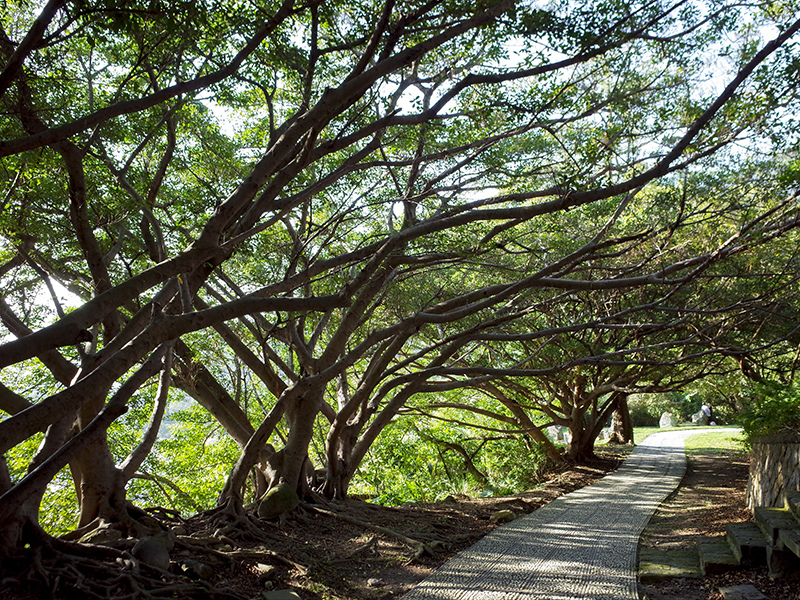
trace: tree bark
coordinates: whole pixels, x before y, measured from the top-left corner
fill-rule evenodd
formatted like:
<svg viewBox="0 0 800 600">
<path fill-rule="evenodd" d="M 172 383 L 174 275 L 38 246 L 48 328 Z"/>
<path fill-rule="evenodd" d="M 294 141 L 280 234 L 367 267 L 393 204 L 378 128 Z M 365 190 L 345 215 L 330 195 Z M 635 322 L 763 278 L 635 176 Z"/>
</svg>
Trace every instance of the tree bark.
<svg viewBox="0 0 800 600">
<path fill-rule="evenodd" d="M 287 411 L 287 417 L 289 424 L 289 429 L 286 444 L 282 451 L 283 459 L 278 477 L 280 481 L 291 486 L 300 493 L 306 492 L 300 478 L 305 474 L 305 466 L 308 459 L 308 451 L 314 432 L 314 424 L 323 400 L 323 389 L 314 388 L 299 397 Z"/>
<path fill-rule="evenodd" d="M 609 443 L 616 444 L 628 444 L 634 442 L 634 438 L 633 427 L 628 405 L 627 395 L 616 398 L 612 421 L 612 428 Z"/>
<path fill-rule="evenodd" d="M 572 423 L 569 428 L 571 438 L 567 446 L 566 456 L 567 460 L 576 464 L 586 464 L 597 458 L 594 452 L 595 437 L 591 433 L 591 429 L 587 427 L 582 423 L 578 424 Z"/>
<path fill-rule="evenodd" d="M 326 448 L 327 470 L 321 492 L 324 497 L 332 499 L 345 499 L 352 474 L 350 461 L 356 441 L 358 432 L 353 426 L 347 426 L 337 430 L 338 436 L 328 438 Z"/>
</svg>

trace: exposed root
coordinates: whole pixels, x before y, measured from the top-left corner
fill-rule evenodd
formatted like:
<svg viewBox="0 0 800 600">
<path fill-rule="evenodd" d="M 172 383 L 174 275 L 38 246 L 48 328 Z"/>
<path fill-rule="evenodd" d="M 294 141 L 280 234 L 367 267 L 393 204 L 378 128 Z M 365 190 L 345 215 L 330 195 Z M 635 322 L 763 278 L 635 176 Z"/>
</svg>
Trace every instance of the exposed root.
<svg viewBox="0 0 800 600">
<path fill-rule="evenodd" d="M 307 575 L 309 568 L 285 557 L 273 551 L 263 548 L 259 548 L 251 550 L 236 550 L 232 552 L 223 552 L 222 554 L 226 555 L 232 560 L 252 559 L 261 560 L 268 558 L 281 562 L 297 570 L 300 575 Z"/>
<path fill-rule="evenodd" d="M 373 550 L 377 544 L 377 537 L 371 537 L 367 542 L 359 546 L 353 550 L 338 558 L 328 560 L 328 566 L 341 563 L 345 563 L 354 559 L 356 556 L 369 550 Z"/>
<path fill-rule="evenodd" d="M 346 514 L 326 509 L 316 506 L 301 502 L 301 506 L 307 510 L 330 516 L 357 526 L 377 532 L 397 540 L 410 547 L 415 552 L 410 560 L 417 560 L 425 556 L 434 556 L 438 550 L 446 546 L 441 542 L 434 541 L 429 543 L 425 543 L 406 536 L 394 530 L 381 526 L 363 521 Z"/>
<path fill-rule="evenodd" d="M 236 545 L 230 540 L 217 537 L 208 537 L 202 538 L 183 536 L 178 536 L 176 544 L 180 547 L 192 552 L 224 559 L 230 561 L 250 559 L 260 560 L 271 559 L 280 562 L 297 570 L 299 574 L 306 575 L 309 569 L 305 566 L 291 560 L 271 550 L 262 547 L 258 547 L 246 550 L 242 549 L 236 549 Z M 233 550 L 225 550 L 213 548 L 213 546 L 231 546 Z"/>
<path fill-rule="evenodd" d="M 177 524 L 185 523 L 185 519 L 183 519 L 178 511 L 172 509 L 161 507 L 149 507 L 144 510 L 149 514 L 163 521 L 170 521 Z"/>
<path fill-rule="evenodd" d="M 191 581 L 180 575 L 152 567 L 138 561 L 126 551 L 101 546 L 85 545 L 47 537 L 29 549 L 23 554 L 5 559 L 0 567 L 0 598 L 10 597 L 109 600 L 170 600 L 176 597 L 201 600 L 245 600 L 244 596 L 208 583 Z"/>
<path fill-rule="evenodd" d="M 276 539 L 263 530 L 265 523 L 248 513 L 240 504 L 230 501 L 224 505 L 215 509 L 194 516 L 189 520 L 193 525 L 214 533 L 209 538 L 220 540 L 227 539 L 226 543 L 234 547 L 238 545 L 231 540 L 235 539 L 247 541 L 253 540 L 264 543 L 272 543 Z"/>
</svg>

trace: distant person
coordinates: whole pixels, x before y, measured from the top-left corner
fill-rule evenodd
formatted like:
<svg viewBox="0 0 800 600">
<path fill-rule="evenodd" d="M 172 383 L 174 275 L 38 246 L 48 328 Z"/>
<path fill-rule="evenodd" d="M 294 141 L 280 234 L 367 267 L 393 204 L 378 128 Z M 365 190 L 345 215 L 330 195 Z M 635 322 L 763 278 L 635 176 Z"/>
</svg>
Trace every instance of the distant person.
<svg viewBox="0 0 800 600">
<path fill-rule="evenodd" d="M 711 401 L 707 401 L 702 403 L 701 410 L 707 419 L 708 425 L 712 426 L 716 425 L 714 418 L 713 409 Z"/>
</svg>

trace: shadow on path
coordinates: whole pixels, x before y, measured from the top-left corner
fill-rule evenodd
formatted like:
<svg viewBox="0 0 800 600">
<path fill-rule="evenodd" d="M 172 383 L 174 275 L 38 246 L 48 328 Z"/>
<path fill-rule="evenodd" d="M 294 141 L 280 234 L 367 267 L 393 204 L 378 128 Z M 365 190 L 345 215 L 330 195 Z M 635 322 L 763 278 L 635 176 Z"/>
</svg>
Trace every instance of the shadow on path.
<svg viewBox="0 0 800 600">
<path fill-rule="evenodd" d="M 641 443 L 617 471 L 594 484 L 560 497 L 532 513 L 499 528 L 456 556 L 402 597 L 402 600 L 502 600 L 533 599 L 562 600 L 638 600 L 636 573 L 637 540 L 658 505 L 679 485 L 686 468 L 684 440 L 691 435 L 713 430 L 695 429 L 652 434 Z"/>
</svg>

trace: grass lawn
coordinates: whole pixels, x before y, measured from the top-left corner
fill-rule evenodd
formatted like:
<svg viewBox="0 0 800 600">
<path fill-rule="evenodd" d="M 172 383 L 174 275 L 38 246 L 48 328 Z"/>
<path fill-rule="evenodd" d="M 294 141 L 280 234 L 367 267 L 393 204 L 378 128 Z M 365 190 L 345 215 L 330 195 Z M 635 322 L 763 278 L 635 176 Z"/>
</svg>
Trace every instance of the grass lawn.
<svg viewBox="0 0 800 600">
<path fill-rule="evenodd" d="M 745 454 L 747 451 L 744 446 L 744 438 L 741 429 L 731 428 L 720 428 L 720 430 L 709 433 L 703 433 L 692 436 L 687 439 L 685 443 L 687 454 L 691 455 L 700 453 L 711 454 Z"/>
</svg>

